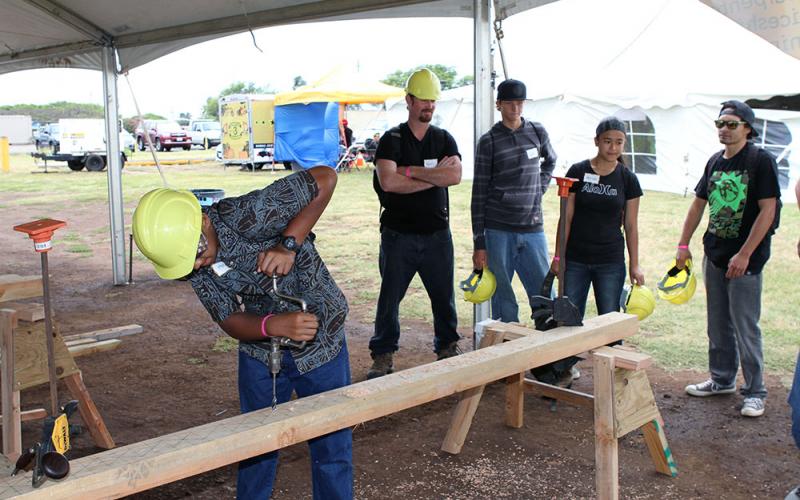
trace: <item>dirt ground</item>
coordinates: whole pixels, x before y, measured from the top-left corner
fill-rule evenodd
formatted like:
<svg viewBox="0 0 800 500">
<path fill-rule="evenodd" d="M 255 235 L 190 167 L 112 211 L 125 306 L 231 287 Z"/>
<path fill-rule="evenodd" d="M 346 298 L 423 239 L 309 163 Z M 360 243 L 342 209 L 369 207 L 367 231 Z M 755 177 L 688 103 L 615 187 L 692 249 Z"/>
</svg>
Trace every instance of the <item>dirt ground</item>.
<svg viewBox="0 0 800 500">
<path fill-rule="evenodd" d="M 134 261 L 134 285 L 112 287 L 107 229 L 107 208 L 99 203 L 59 209 L 58 215 L 69 222 L 69 230 L 93 248 L 92 254 L 65 252 L 66 243 L 57 243 L 50 260 L 55 315 L 64 335 L 135 323 L 144 326 L 144 333 L 125 338 L 118 350 L 78 358 L 86 383 L 116 443 L 121 446 L 238 414 L 235 352 L 215 352 L 211 348 L 222 334 L 199 304 L 188 283 L 160 281 L 142 260 Z M 520 430 L 503 426 L 503 384 L 488 386 L 462 453 L 454 457 L 439 450 L 457 397 L 451 397 L 359 425 L 354 431 L 355 493 L 359 499 L 509 499 L 594 498 L 594 454 L 591 410 L 561 403 L 554 413 L 543 400 L 529 396 L 525 402 L 525 426 Z M 680 474 L 674 479 L 655 473 L 641 434 L 637 430 L 620 441 L 620 486 L 622 498 L 781 498 L 800 481 L 800 454 L 791 440 L 787 392 L 775 376 L 766 378 L 770 392 L 766 415 L 755 420 L 739 417 L 740 396 L 735 395 L 706 399 L 688 398 L 683 391 L 685 384 L 701 380 L 706 374 L 690 372 L 668 373 L 656 367 L 648 370 Z M 229 466 L 139 494 L 134 498 L 155 499 L 190 497 L 205 499 L 234 498 L 236 466 Z M 10 230 L 12 226 L 40 216 L 6 208 L 0 211 L 0 240 L 5 258 L 0 263 L 0 273 L 40 274 L 39 259 L 28 240 Z M 283 450 L 274 499 L 311 498 L 307 447 L 303 443 Z M 399 370 L 433 361 L 431 327 L 415 323 L 404 330 L 396 365 Z M 370 361 L 367 344 L 372 325 L 351 319 L 346 327 L 354 382 L 363 380 Z M 23 409 L 47 406 L 47 390 L 45 386 L 22 393 Z M 98 453 L 87 433 L 74 439 L 73 458 Z M 591 367 L 584 361 L 575 389 L 591 392 Z M 23 444 L 35 442 L 39 429 L 35 423 L 25 423 Z M 469 327 L 461 327 L 465 346 L 471 345 Z"/>
</svg>

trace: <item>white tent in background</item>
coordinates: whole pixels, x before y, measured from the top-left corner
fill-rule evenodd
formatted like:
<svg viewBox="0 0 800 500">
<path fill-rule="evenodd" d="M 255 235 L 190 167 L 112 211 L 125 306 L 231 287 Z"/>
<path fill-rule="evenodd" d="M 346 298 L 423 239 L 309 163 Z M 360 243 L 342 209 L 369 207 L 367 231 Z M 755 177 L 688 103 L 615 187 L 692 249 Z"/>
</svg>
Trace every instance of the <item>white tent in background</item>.
<svg viewBox="0 0 800 500">
<path fill-rule="evenodd" d="M 615 115 L 628 122 L 634 136 L 627 141 L 634 147 L 628 158 L 645 189 L 683 193 L 693 189 L 709 156 L 720 147 L 711 121 L 717 116 L 720 103 L 728 99 L 767 99 L 773 96 L 800 94 L 800 62 L 699 1 L 695 0 L 561 0 L 506 20 L 503 44 L 510 75 L 527 83 L 530 101 L 525 107 L 525 117 L 544 123 L 559 156 L 558 168 L 564 168 L 595 153 L 593 139 L 596 123 L 604 116 Z M 800 143 L 800 113 L 756 110 L 759 129 L 768 128 L 761 138 L 776 141 L 769 148 L 781 160 L 782 187 L 787 198 L 794 199 L 792 187 L 800 175 L 800 151 L 790 151 Z"/>
</svg>

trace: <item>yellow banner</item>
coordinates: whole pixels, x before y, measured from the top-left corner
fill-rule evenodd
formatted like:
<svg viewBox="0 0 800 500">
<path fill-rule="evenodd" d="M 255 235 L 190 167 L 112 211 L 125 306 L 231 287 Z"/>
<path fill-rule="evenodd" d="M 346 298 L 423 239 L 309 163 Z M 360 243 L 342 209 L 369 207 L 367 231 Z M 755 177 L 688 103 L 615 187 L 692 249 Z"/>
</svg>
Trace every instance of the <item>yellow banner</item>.
<svg viewBox="0 0 800 500">
<path fill-rule="evenodd" d="M 274 144 L 274 100 L 254 100 L 252 103 L 252 109 L 253 139 L 254 145 Z"/>
<path fill-rule="evenodd" d="M 703 0 L 703 2 L 774 45 L 780 49 L 800 60 L 800 0 Z"/>
</svg>

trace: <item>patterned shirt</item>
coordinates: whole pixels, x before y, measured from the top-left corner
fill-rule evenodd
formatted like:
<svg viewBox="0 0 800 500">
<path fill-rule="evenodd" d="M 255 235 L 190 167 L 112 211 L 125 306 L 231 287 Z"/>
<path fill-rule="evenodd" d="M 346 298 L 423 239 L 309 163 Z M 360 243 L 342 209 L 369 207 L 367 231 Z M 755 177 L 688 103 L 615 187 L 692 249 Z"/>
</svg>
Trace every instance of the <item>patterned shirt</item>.
<svg viewBox="0 0 800 500">
<path fill-rule="evenodd" d="M 279 300 L 272 292 L 271 277 L 255 272 L 258 254 L 279 244 L 282 233 L 290 221 L 318 195 L 318 188 L 313 176 L 305 170 L 278 180 L 265 188 L 234 198 L 226 198 L 206 209 L 219 239 L 216 272 L 209 266 L 192 273 L 189 279 L 199 299 L 215 321 L 221 322 L 234 313 L 243 311 L 259 315 L 297 311 L 300 305 Z M 346 299 L 334 281 L 316 250 L 313 233 L 309 233 L 296 257 L 293 268 L 288 275 L 277 281 L 281 294 L 303 298 L 308 306 L 308 312 L 315 314 L 319 321 L 317 336 L 302 350 L 290 349 L 300 373 L 305 373 L 335 358 L 344 344 L 344 325 L 348 310 Z M 268 365 L 269 340 L 261 341 L 240 341 L 240 350 Z"/>
</svg>

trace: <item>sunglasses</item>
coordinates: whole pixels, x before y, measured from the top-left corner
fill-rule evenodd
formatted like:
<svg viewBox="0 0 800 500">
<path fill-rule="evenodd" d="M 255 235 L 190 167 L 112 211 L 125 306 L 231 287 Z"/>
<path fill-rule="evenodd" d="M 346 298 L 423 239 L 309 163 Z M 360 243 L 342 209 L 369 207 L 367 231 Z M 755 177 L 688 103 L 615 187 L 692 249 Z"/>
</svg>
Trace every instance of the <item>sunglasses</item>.
<svg viewBox="0 0 800 500">
<path fill-rule="evenodd" d="M 723 120 L 718 120 L 720 119 L 714 121 L 715 125 L 719 130 L 726 126 L 729 130 L 733 130 L 737 129 L 739 125 L 743 125 L 748 123 L 745 121 L 741 121 L 729 120 L 731 121 Z"/>
</svg>

